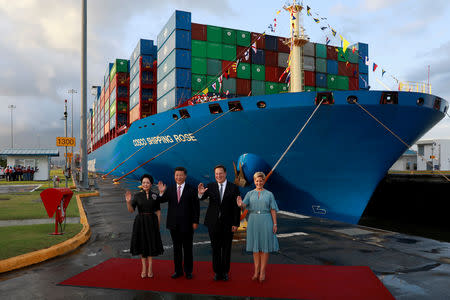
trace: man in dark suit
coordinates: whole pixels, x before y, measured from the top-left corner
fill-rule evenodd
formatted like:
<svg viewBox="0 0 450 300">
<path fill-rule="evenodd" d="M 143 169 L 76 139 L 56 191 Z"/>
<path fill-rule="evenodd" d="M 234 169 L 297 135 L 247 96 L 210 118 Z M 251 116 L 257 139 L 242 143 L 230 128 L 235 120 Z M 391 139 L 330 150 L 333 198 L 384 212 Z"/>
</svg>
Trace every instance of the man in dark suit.
<svg viewBox="0 0 450 300">
<path fill-rule="evenodd" d="M 208 184 L 206 189 L 201 182 L 198 187 L 198 197 L 202 200 L 209 198 L 209 203 L 206 214 L 204 223 L 208 228 L 212 248 L 213 262 L 214 280 L 222 280 L 227 281 L 230 268 L 230 259 L 233 234 L 239 226 L 240 222 L 240 209 L 237 205 L 237 197 L 240 196 L 239 188 L 232 182 L 228 182 L 226 178 L 226 169 L 223 165 L 219 165 L 214 168 L 216 182 Z"/>
<path fill-rule="evenodd" d="M 184 272 L 187 279 L 192 279 L 193 263 L 193 238 L 194 230 L 198 229 L 200 208 L 197 190 L 193 187 L 185 183 L 187 172 L 184 167 L 176 167 L 174 176 L 176 184 L 168 187 L 162 182 L 158 182 L 158 187 L 160 194 L 160 202 L 168 202 L 168 208 L 166 226 L 170 231 L 174 249 L 174 263 L 175 271 L 172 277 L 173 279 L 183 276 L 183 251 L 184 253 Z"/>
</svg>

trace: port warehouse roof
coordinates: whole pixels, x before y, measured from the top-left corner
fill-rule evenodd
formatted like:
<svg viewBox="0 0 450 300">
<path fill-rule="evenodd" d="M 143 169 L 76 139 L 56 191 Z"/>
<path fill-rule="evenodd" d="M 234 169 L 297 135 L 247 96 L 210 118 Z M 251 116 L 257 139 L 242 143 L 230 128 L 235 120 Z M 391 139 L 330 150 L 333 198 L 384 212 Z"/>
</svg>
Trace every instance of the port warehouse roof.
<svg viewBox="0 0 450 300">
<path fill-rule="evenodd" d="M 15 156 L 35 156 L 39 155 L 46 156 L 59 156 L 59 150 L 56 148 L 31 149 L 28 148 L 14 148 L 10 149 L 5 149 L 1 151 L 0 150 L 0 155 Z"/>
</svg>

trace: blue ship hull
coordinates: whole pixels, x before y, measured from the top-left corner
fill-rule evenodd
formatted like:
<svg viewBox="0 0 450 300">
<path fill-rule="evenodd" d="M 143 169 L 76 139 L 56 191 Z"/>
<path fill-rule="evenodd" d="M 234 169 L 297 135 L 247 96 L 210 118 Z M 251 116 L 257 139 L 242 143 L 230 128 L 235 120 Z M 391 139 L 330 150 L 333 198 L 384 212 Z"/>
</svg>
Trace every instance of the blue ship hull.
<svg viewBox="0 0 450 300">
<path fill-rule="evenodd" d="M 408 144 L 413 144 L 444 117 L 448 104 L 443 99 L 439 109 L 434 108 L 436 96 L 418 93 L 398 92 L 398 104 L 380 104 L 381 91 L 334 91 L 334 105 L 322 105 L 270 178 L 265 186 L 275 194 L 279 207 L 283 210 L 353 223 L 357 223 L 377 185 L 395 161 L 403 154 L 407 147 L 355 104 L 349 104 L 346 97 L 353 95 L 358 98 L 358 102 Z M 214 180 L 213 167 L 219 163 L 228 167 L 228 180 L 233 180 L 233 165 L 243 153 L 255 154 L 271 167 L 276 163 L 316 107 L 315 102 L 316 92 L 302 92 L 237 98 L 185 107 L 191 117 L 180 121 L 162 134 L 164 138 L 150 144 L 151 139 L 175 122 L 174 114 L 180 116 L 179 109 L 166 111 L 134 122 L 127 133 L 116 138 L 89 154 L 89 170 L 101 173 L 107 173 L 130 156 L 143 145 L 148 145 L 110 174 L 120 177 L 170 147 L 180 140 L 185 140 L 134 172 L 127 178 L 138 179 L 143 173 L 150 173 L 156 181 L 173 182 L 173 169 L 177 166 L 185 166 L 188 171 L 188 182 L 195 185 L 201 182 L 206 183 Z M 218 103 L 225 114 L 229 109 L 228 103 L 239 100 L 244 110 L 231 112 L 196 133 L 191 134 L 222 114 L 211 114 L 209 105 Z M 256 106 L 259 101 L 265 101 L 266 108 Z M 422 106 L 417 104 L 419 97 L 424 99 Z M 242 188 L 244 193 L 253 187 Z"/>
</svg>

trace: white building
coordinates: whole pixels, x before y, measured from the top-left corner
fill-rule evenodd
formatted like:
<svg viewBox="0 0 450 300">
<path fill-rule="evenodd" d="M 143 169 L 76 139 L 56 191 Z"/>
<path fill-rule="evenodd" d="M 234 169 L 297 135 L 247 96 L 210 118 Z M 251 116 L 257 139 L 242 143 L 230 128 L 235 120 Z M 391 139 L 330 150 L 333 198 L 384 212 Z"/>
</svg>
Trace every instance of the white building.
<svg viewBox="0 0 450 300">
<path fill-rule="evenodd" d="M 7 160 L 7 166 L 12 166 L 33 167 L 34 169 L 38 168 L 38 171 L 34 173 L 34 180 L 49 180 L 50 176 L 50 157 L 59 156 L 59 152 L 57 148 L 49 149 L 26 149 L 15 148 L 11 149 L 7 149 L 0 151 L 0 155 L 6 156 Z"/>
<path fill-rule="evenodd" d="M 390 171 L 413 171 L 417 170 L 417 154 L 415 151 L 411 150 L 407 150 L 394 164 L 390 169 Z"/>
<path fill-rule="evenodd" d="M 418 141 L 417 144 L 418 148 L 417 167 L 418 171 L 429 170 L 439 170 L 446 171 L 450 170 L 450 139 L 436 139 L 434 140 L 426 140 Z"/>
</svg>

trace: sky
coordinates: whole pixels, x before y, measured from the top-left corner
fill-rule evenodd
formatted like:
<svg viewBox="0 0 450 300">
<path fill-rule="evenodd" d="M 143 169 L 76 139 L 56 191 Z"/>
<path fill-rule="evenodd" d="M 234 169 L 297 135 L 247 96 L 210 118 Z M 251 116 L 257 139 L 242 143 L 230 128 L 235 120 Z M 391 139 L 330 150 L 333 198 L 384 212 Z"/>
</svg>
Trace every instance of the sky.
<svg viewBox="0 0 450 300">
<path fill-rule="evenodd" d="M 55 147 L 56 136 L 64 136 L 64 100 L 68 98 L 69 127 L 68 131 L 70 136 L 72 98 L 67 90 L 74 89 L 78 91 L 73 96 L 73 130 L 79 146 L 80 119 L 81 59 L 81 0 L 0 0 L 0 149 L 9 148 L 11 144 L 11 111 L 7 106 L 14 105 L 12 113 L 14 148 Z M 447 28 L 450 23 L 450 0 L 425 1 L 411 0 L 334 0 L 303 1 L 304 6 L 309 5 L 313 14 L 327 19 L 318 24 L 304 14 L 304 27 L 312 42 L 324 43 L 327 35 L 319 28 L 326 22 L 351 43 L 361 42 L 369 43 L 369 58 L 379 66 L 376 73 L 370 72 L 370 87 L 375 90 L 390 88 L 396 90 L 397 86 L 391 75 L 402 81 L 428 82 L 428 65 L 433 94 L 450 101 L 450 35 Z M 156 40 L 158 33 L 176 9 L 192 12 L 192 22 L 258 32 L 263 32 L 277 17 L 276 36 L 289 36 L 289 15 L 283 11 L 276 17 L 276 13 L 288 1 L 264 0 L 249 0 L 245 1 L 229 0 L 167 0 L 163 1 L 145 0 L 88 0 L 87 41 L 87 86 L 100 85 L 108 63 L 117 58 L 129 58 L 139 38 Z M 447 116 L 423 137 L 427 139 L 450 139 L 450 117 Z M 87 94 L 89 108 L 93 101 L 89 88 Z M 332 39 L 331 45 L 340 45 L 339 39 Z M 380 69 L 387 70 L 382 78 Z"/>
</svg>

